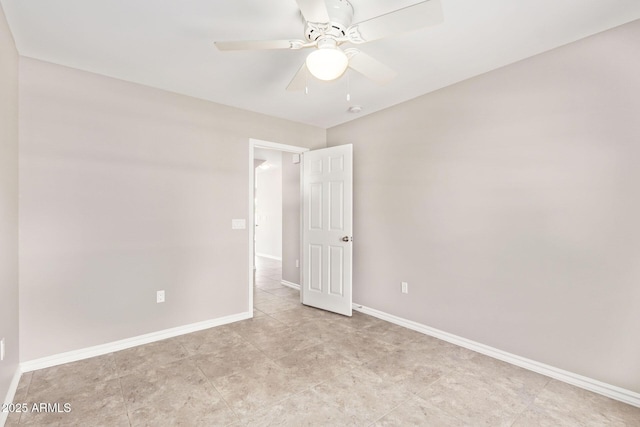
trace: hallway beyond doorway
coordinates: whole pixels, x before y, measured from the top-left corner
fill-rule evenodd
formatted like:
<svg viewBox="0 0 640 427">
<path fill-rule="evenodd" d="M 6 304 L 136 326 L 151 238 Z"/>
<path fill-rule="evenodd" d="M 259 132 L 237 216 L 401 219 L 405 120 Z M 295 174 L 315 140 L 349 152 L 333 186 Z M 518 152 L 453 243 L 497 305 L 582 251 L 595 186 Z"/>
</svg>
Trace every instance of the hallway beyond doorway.
<svg viewBox="0 0 640 427">
<path fill-rule="evenodd" d="M 256 269 L 254 287 L 254 318 L 266 314 L 271 314 L 296 308 L 300 305 L 300 291 L 281 284 L 282 276 L 282 262 L 264 257 L 256 256 Z"/>
</svg>

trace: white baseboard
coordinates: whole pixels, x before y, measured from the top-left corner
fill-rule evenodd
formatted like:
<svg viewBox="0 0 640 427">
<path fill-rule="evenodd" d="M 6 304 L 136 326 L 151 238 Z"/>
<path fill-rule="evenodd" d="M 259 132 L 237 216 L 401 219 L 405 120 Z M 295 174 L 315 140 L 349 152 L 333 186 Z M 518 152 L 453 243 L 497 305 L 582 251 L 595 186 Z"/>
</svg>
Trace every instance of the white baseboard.
<svg viewBox="0 0 640 427">
<path fill-rule="evenodd" d="M 281 284 L 288 287 L 298 290 L 300 290 L 300 285 L 295 283 L 284 280 L 281 280 Z"/>
<path fill-rule="evenodd" d="M 251 318 L 253 313 L 246 312 L 241 313 L 182 326 L 155 332 L 109 343 L 58 354 L 21 363 L 20 368 L 22 372 L 28 372 L 85 359 L 102 355 L 157 341 L 210 328 Z"/>
<path fill-rule="evenodd" d="M 261 257 L 262 257 L 279 261 L 282 261 L 282 257 L 279 257 L 265 254 L 261 253 L 257 253 L 254 255 Z"/>
<path fill-rule="evenodd" d="M 20 368 L 18 368 L 15 373 L 13 377 L 8 390 L 6 396 L 4 400 L 4 404 L 7 405 L 11 404 L 13 401 L 18 387 L 22 372 Z M 0 426 L 4 426 L 8 417 L 9 412 L 0 411 Z"/>
<path fill-rule="evenodd" d="M 582 388 L 636 407 L 640 407 L 640 393 L 629 390 L 548 365 L 494 348 L 462 337 L 458 336 L 406 319 L 354 303 L 352 309 L 416 331 L 503 361 L 541 374 L 578 387 Z"/>
</svg>

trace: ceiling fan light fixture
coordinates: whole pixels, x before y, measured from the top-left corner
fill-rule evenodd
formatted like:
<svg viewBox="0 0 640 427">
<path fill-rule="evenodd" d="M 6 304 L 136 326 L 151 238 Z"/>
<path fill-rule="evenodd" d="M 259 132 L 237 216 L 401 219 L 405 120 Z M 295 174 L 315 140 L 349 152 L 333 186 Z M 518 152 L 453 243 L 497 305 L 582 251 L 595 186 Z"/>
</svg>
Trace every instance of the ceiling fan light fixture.
<svg viewBox="0 0 640 427">
<path fill-rule="evenodd" d="M 334 80 L 338 78 L 344 73 L 348 66 L 349 61 L 347 55 L 337 47 L 335 40 L 328 40 L 323 43 L 318 43 L 318 49 L 309 54 L 306 59 L 306 65 L 310 73 L 315 77 L 321 80 L 328 81 Z"/>
</svg>

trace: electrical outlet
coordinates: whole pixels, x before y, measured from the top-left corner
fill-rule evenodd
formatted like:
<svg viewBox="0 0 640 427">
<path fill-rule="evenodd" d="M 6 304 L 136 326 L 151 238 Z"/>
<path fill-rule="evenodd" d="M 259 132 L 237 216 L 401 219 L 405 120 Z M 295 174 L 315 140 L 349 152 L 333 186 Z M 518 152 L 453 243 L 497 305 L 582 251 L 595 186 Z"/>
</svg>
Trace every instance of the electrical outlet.
<svg viewBox="0 0 640 427">
<path fill-rule="evenodd" d="M 163 290 L 159 290 L 161 291 L 157 291 L 157 303 L 161 303 L 165 302 L 165 291 Z"/>
<path fill-rule="evenodd" d="M 406 282 L 401 282 L 401 289 L 402 293 L 407 294 L 408 294 L 408 283 Z"/>
<path fill-rule="evenodd" d="M 3 337 L 0 341 L 0 361 L 4 360 L 5 356 L 5 340 Z"/>
<path fill-rule="evenodd" d="M 296 268 L 299 268 L 299 261 L 300 260 L 296 259 L 296 263 L 294 264 L 296 264 Z"/>
</svg>

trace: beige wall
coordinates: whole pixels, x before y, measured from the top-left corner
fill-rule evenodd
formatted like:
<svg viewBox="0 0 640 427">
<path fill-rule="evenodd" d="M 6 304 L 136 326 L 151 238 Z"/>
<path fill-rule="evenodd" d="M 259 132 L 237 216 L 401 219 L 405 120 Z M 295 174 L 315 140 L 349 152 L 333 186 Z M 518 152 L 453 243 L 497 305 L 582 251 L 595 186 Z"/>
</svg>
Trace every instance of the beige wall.
<svg viewBox="0 0 640 427">
<path fill-rule="evenodd" d="M 325 146 L 326 131 L 320 129 L 22 57 L 20 81 L 20 177 L 21 181 L 20 230 L 20 289 L 21 357 L 23 361 L 246 311 L 248 300 L 248 230 L 231 230 L 232 218 L 248 218 L 249 137 L 310 148 Z M 166 290 L 166 303 L 155 304 L 155 292 L 161 289 Z"/>
<path fill-rule="evenodd" d="M 399 316 L 550 365 L 640 393 L 640 166 L 640 20 L 328 130 L 328 145 L 354 143 L 354 302 Z M 400 281 L 409 282 L 409 295 L 400 294 Z"/>
<path fill-rule="evenodd" d="M 0 362 L 0 403 L 3 403 L 12 379 L 18 368 L 19 351 L 18 334 L 18 54 L 1 6 L 0 7 L 0 339 L 5 338 L 6 356 L 4 361 Z M 2 414 L 0 414 L 0 425 L 2 422 Z"/>
<path fill-rule="evenodd" d="M 294 164 L 292 160 L 293 153 L 282 152 L 282 197 L 283 205 L 282 228 L 283 232 L 282 241 L 282 251 L 283 255 L 282 266 L 282 272 L 283 280 L 300 285 L 300 269 L 296 266 L 296 262 L 300 257 L 300 164 Z"/>
</svg>

